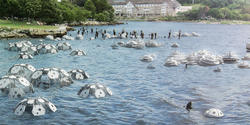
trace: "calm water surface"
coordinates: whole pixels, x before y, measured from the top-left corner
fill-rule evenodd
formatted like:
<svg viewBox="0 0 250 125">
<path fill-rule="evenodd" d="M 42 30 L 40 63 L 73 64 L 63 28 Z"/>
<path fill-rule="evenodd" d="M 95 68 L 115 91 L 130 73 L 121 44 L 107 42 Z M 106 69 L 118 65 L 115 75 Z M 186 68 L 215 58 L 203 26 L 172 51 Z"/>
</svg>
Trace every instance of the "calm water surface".
<svg viewBox="0 0 250 125">
<path fill-rule="evenodd" d="M 184 32 L 198 32 L 202 37 L 194 37 L 182 38 L 181 40 L 173 39 L 169 40 L 162 37 L 156 40 L 165 45 L 158 48 L 147 48 L 140 50 L 125 48 L 121 48 L 114 50 L 110 47 L 113 43 L 122 41 L 118 39 L 104 40 L 99 39 L 91 41 L 88 40 L 90 35 L 81 41 L 78 40 L 68 41 L 74 49 L 81 49 L 87 52 L 87 56 L 77 57 L 73 57 L 69 55 L 70 51 L 61 51 L 57 54 L 49 54 L 36 56 L 31 60 L 17 60 L 17 52 L 10 52 L 4 49 L 9 43 L 18 41 L 21 39 L 5 40 L 1 40 L 0 45 L 0 75 L 3 76 L 13 64 L 24 63 L 31 64 L 37 68 L 48 67 L 56 67 L 68 70 L 79 68 L 85 70 L 90 76 L 89 80 L 81 81 L 77 81 L 69 87 L 59 88 L 51 88 L 47 90 L 36 89 L 35 94 L 26 96 L 42 96 L 47 98 L 57 106 L 58 111 L 54 113 L 49 113 L 41 117 L 34 117 L 30 114 L 26 114 L 22 116 L 14 116 L 13 109 L 20 100 L 14 100 L 0 94 L 0 124 L 66 124 L 77 124 L 92 125 L 103 124 L 108 125 L 153 124 L 157 125 L 174 124 L 250 124 L 250 70 L 237 68 L 237 65 L 220 65 L 223 71 L 219 73 L 212 72 L 217 67 L 208 67 L 192 66 L 185 70 L 183 65 L 176 67 L 168 68 L 163 65 L 167 56 L 176 50 L 187 54 L 196 51 L 204 49 L 208 50 L 216 54 L 222 55 L 231 50 L 241 57 L 246 54 L 245 43 L 250 40 L 250 25 L 216 25 L 189 23 L 155 22 L 128 22 L 127 25 L 92 27 L 111 31 L 115 29 L 120 32 L 123 28 L 127 31 L 138 30 L 142 30 L 147 34 L 153 32 L 157 32 L 160 37 L 168 34 L 169 30 L 176 31 L 180 29 Z M 113 92 L 113 96 L 100 99 L 82 99 L 76 95 L 78 90 L 87 83 L 95 83 L 98 82 L 110 87 Z M 221 119 L 207 118 L 203 116 L 203 112 L 207 109 L 212 107 L 219 108 L 224 112 L 225 116 Z M 152 63 L 157 69 L 150 70 L 146 68 L 148 64 L 139 60 L 144 54 L 156 54 L 157 58 Z M 189 114 L 183 107 L 189 101 L 193 101 L 193 109 Z M 170 47 L 174 41 L 181 45 L 177 50 Z M 38 44 L 38 39 L 30 39 L 34 44 Z M 46 41 L 46 43 L 56 44 L 58 42 L 52 41 Z M 76 36 L 76 31 L 72 31 L 72 36 Z M 121 40 L 126 42 L 127 40 Z"/>
</svg>

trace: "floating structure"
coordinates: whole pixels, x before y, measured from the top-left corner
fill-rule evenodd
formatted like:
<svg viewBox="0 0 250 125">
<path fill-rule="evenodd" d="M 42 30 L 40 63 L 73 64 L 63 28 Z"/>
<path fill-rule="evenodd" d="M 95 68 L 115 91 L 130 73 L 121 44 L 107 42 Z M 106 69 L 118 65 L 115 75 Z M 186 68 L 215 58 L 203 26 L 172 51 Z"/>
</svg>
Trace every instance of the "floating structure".
<svg viewBox="0 0 250 125">
<path fill-rule="evenodd" d="M 46 114 L 46 112 L 53 111 L 51 112 L 56 112 L 57 110 L 56 106 L 45 98 L 39 97 L 35 98 L 28 98 L 23 100 L 19 103 L 18 103 L 14 109 L 14 114 L 20 116 L 24 114 L 24 112 L 26 112 L 30 113 L 34 116 L 41 116 Z"/>
<path fill-rule="evenodd" d="M 66 35 L 65 34 L 62 38 L 62 39 L 67 40 L 74 40 L 74 38 L 70 36 Z"/>
<path fill-rule="evenodd" d="M 177 66 L 181 63 L 179 62 L 173 58 L 168 58 L 170 59 L 167 59 L 164 65 L 165 66 L 170 67 Z"/>
<path fill-rule="evenodd" d="M 21 52 L 23 53 L 20 53 L 18 58 L 21 59 L 33 59 L 33 56 L 32 55 L 25 52 Z"/>
<path fill-rule="evenodd" d="M 224 116 L 223 112 L 219 109 L 213 108 L 210 109 L 206 111 L 205 111 L 204 115 L 207 117 L 216 118 L 220 118 Z"/>
<path fill-rule="evenodd" d="M 179 46 L 179 44 L 175 43 L 174 42 L 171 46 L 171 47 L 176 48 L 180 47 Z"/>
<path fill-rule="evenodd" d="M 150 54 L 148 55 L 144 55 L 140 60 L 143 62 L 152 62 L 156 56 L 155 54 Z"/>
<path fill-rule="evenodd" d="M 69 54 L 72 56 L 86 56 L 87 54 L 82 50 L 74 50 Z"/>
<path fill-rule="evenodd" d="M 43 69 L 36 70 L 31 76 L 31 84 L 32 82 L 34 86 L 39 87 L 46 89 L 51 87 L 54 86 L 58 86 L 60 87 L 67 86 L 73 83 L 73 81 L 70 76 L 65 70 L 56 68 L 41 68 Z"/>
<path fill-rule="evenodd" d="M 42 44 L 37 45 L 37 50 L 39 54 L 43 54 L 52 53 L 53 54 L 58 53 L 58 52 L 57 48 L 53 45 L 49 44 L 45 44 L 41 43 Z"/>
<path fill-rule="evenodd" d="M 224 57 L 223 55 L 223 59 L 224 63 L 230 63 L 228 64 L 236 63 L 240 60 L 239 59 L 236 55 L 231 52 L 228 52 Z"/>
<path fill-rule="evenodd" d="M 17 41 L 19 42 L 9 43 L 9 45 L 7 49 L 10 51 L 20 51 L 25 49 L 26 48 L 33 46 L 31 42 L 29 41 Z"/>
<path fill-rule="evenodd" d="M 96 84 L 88 84 L 82 87 L 77 94 L 78 95 L 83 98 L 88 98 L 86 97 L 92 96 L 96 98 L 102 98 L 108 95 L 110 96 L 112 95 L 112 91 L 109 88 L 102 85 L 98 83 L 94 83 Z"/>
<path fill-rule="evenodd" d="M 75 39 L 78 40 L 83 40 L 85 38 L 81 35 L 77 35 Z"/>
<path fill-rule="evenodd" d="M 79 80 L 88 79 L 89 77 L 89 76 L 84 70 L 78 69 L 77 70 L 73 70 L 69 72 L 70 75 L 73 80 Z"/>
<path fill-rule="evenodd" d="M 31 66 L 33 65 L 25 64 L 17 64 L 13 65 L 10 69 L 9 68 L 8 75 L 14 75 L 23 77 L 30 81 L 31 81 L 31 75 L 36 71 L 35 67 Z"/>
<path fill-rule="evenodd" d="M 246 46 L 247 52 L 250 52 L 250 43 L 247 43 Z"/>
<path fill-rule="evenodd" d="M 154 41 L 147 41 L 149 42 L 145 42 L 145 46 L 148 47 L 160 47 L 162 45 Z"/>
<path fill-rule="evenodd" d="M 71 50 L 72 49 L 71 45 L 67 42 L 62 42 L 64 43 L 58 43 L 56 44 L 56 48 L 59 50 L 63 50 L 63 51 L 67 50 Z"/>
<path fill-rule="evenodd" d="M 218 67 L 212 71 L 216 72 L 221 72 L 223 70 L 219 67 Z"/>
<path fill-rule="evenodd" d="M 239 63 L 238 66 L 239 68 L 246 69 L 250 68 L 250 67 L 249 63 L 242 61 L 244 62 Z"/>
<path fill-rule="evenodd" d="M 54 36 L 50 35 L 49 35 L 44 38 L 47 40 L 52 40 L 50 41 L 54 40 Z"/>
<path fill-rule="evenodd" d="M 32 93 L 34 92 L 33 85 L 25 78 L 20 76 L 9 75 L 2 77 L 0 80 L 0 89 L 3 93 L 7 94 L 10 98 L 18 98 L 25 97 L 23 96 L 27 93 L 33 92 Z"/>
</svg>

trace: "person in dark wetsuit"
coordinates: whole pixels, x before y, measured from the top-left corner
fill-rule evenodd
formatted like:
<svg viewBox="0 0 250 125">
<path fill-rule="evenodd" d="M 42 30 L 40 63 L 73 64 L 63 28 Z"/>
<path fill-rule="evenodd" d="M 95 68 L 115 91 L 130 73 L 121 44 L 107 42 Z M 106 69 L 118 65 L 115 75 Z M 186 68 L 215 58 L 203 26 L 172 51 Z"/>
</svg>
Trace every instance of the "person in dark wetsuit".
<svg viewBox="0 0 250 125">
<path fill-rule="evenodd" d="M 102 38 L 105 39 L 105 36 L 103 31 L 102 34 Z"/>
<path fill-rule="evenodd" d="M 114 28 L 113 31 L 113 35 L 116 36 L 116 32 Z"/>
<path fill-rule="evenodd" d="M 97 30 L 95 34 L 95 39 L 98 38 L 98 34 L 99 35 Z"/>
<path fill-rule="evenodd" d="M 171 37 L 171 30 L 170 30 L 168 35 L 168 39 L 172 38 Z"/>
<path fill-rule="evenodd" d="M 178 39 L 182 38 L 181 37 L 181 30 L 179 30 Z"/>
<path fill-rule="evenodd" d="M 141 38 L 144 39 L 144 34 L 142 30 L 141 33 Z"/>
<path fill-rule="evenodd" d="M 157 33 L 154 33 L 155 40 L 157 37 Z"/>
<path fill-rule="evenodd" d="M 155 38 L 154 37 L 154 33 L 151 33 L 151 39 Z"/>
<path fill-rule="evenodd" d="M 185 108 L 186 108 L 186 109 L 189 113 L 192 108 L 192 102 L 191 101 L 189 102 L 188 103 Z"/>
</svg>

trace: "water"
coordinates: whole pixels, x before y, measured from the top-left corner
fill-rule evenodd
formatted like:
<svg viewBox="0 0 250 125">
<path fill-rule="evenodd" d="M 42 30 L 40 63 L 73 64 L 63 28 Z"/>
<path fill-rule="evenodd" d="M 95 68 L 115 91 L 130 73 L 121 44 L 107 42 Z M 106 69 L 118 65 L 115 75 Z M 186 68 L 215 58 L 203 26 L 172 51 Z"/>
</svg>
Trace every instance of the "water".
<svg viewBox="0 0 250 125">
<path fill-rule="evenodd" d="M 13 64 L 22 63 L 26 63 L 31 64 L 37 68 L 48 67 L 56 67 L 68 70 L 79 68 L 84 70 L 91 76 L 88 80 L 77 82 L 68 87 L 60 88 L 51 88 L 47 90 L 36 89 L 36 93 L 28 96 L 42 96 L 47 98 L 57 106 L 58 111 L 54 113 L 49 113 L 41 117 L 34 117 L 30 114 L 26 114 L 22 116 L 14 116 L 13 109 L 20 100 L 14 100 L 2 95 L 0 97 L 0 124 L 84 124 L 88 125 L 105 124 L 113 125 L 122 124 L 155 124 L 159 125 L 172 124 L 249 124 L 250 120 L 250 102 L 249 98 L 250 92 L 249 85 L 250 77 L 250 70 L 237 68 L 237 65 L 220 65 L 223 71 L 219 73 L 212 72 L 217 67 L 210 67 L 190 66 L 186 71 L 183 65 L 170 68 L 164 66 L 164 62 L 168 55 L 176 50 L 185 53 L 189 53 L 200 50 L 205 49 L 217 54 L 222 55 L 231 50 L 242 57 L 246 54 L 245 43 L 249 41 L 250 33 L 250 25 L 216 25 L 189 23 L 159 22 L 128 22 L 128 25 L 106 26 L 92 27 L 111 31 L 116 28 L 118 32 L 125 28 L 126 31 L 139 30 L 143 30 L 147 38 L 150 32 L 157 32 L 160 37 L 168 34 L 169 30 L 176 31 L 180 29 L 184 32 L 198 32 L 202 37 L 187 37 L 180 40 L 176 39 L 167 40 L 162 37 L 155 41 L 165 44 L 158 48 L 147 48 L 140 50 L 125 48 L 120 48 L 114 51 L 109 45 L 122 40 L 99 40 L 88 41 L 89 37 L 82 41 L 75 40 L 69 41 L 74 49 L 83 49 L 88 56 L 76 57 L 69 56 L 70 51 L 60 52 L 54 55 L 50 54 L 36 56 L 31 60 L 17 60 L 17 52 L 10 52 L 3 49 L 11 42 L 19 41 L 19 39 L 9 40 L 1 40 L 0 45 L 0 66 L 1 70 L 0 75 L 3 76 Z M 82 99 L 76 95 L 79 89 L 87 83 L 95 83 L 98 82 L 110 87 L 114 94 L 112 96 L 101 99 Z M 224 112 L 225 116 L 221 119 L 207 118 L 203 116 L 204 111 L 212 107 L 219 108 Z M 144 54 L 156 54 L 157 58 L 152 62 L 157 68 L 152 70 L 146 68 L 148 64 L 139 60 Z M 183 108 L 188 102 L 192 100 L 194 109 L 189 113 Z M 181 45 L 177 50 L 170 47 L 174 41 Z M 38 44 L 38 39 L 30 39 L 34 44 Z M 76 37 L 76 30 L 69 33 Z M 56 44 L 58 42 L 46 41 L 46 43 Z"/>
</svg>

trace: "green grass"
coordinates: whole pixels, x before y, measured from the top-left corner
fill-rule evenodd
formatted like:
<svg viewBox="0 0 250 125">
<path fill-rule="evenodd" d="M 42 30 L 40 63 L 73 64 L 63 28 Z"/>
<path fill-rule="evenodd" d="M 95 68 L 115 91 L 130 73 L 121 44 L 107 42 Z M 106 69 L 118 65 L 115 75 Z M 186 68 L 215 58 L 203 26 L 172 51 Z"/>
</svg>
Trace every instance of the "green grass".
<svg viewBox="0 0 250 125">
<path fill-rule="evenodd" d="M 26 22 L 17 21 L 5 20 L 0 20 L 0 28 L 5 29 L 33 29 L 40 30 L 38 29 L 43 30 L 56 29 L 59 27 L 55 26 L 43 25 L 44 26 L 40 25 L 35 24 L 37 23 L 26 24 Z"/>
</svg>

